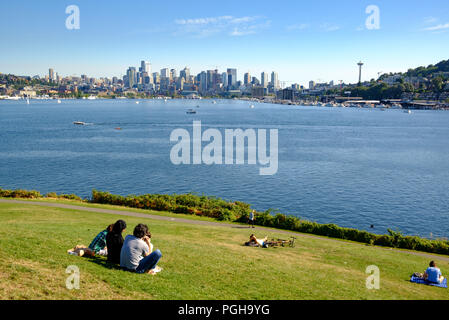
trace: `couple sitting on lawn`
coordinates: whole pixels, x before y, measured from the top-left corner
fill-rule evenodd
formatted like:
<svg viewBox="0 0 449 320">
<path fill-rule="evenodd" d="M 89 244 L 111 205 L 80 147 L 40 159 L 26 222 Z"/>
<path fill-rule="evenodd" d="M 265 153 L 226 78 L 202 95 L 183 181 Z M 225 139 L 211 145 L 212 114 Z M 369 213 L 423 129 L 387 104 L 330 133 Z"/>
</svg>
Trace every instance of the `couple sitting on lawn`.
<svg viewBox="0 0 449 320">
<path fill-rule="evenodd" d="M 115 264 L 119 264 L 124 270 L 140 273 L 145 273 L 154 274 L 162 270 L 157 264 L 162 256 L 160 250 L 153 251 L 153 244 L 151 244 L 151 234 L 148 229 L 148 225 L 138 224 L 134 230 L 133 235 L 128 235 L 124 240 L 122 234 L 126 227 L 126 222 L 119 219 L 116 223 L 109 226 L 97 235 L 88 247 L 78 244 L 75 248 L 68 250 L 69 254 L 80 256 L 93 256 L 97 255 L 106 256 L 108 261 Z"/>
<path fill-rule="evenodd" d="M 114 225 L 111 232 L 108 233 L 106 237 L 106 243 L 108 250 L 108 261 L 112 263 L 119 264 L 124 270 L 140 273 L 144 273 L 155 274 L 162 270 L 157 264 L 163 255 L 160 250 L 153 251 L 153 246 L 151 243 L 151 234 L 146 224 L 139 224 L 134 228 L 133 235 L 128 235 L 124 240 L 122 234 L 126 227 L 126 222 L 122 220 L 118 220 Z"/>
</svg>

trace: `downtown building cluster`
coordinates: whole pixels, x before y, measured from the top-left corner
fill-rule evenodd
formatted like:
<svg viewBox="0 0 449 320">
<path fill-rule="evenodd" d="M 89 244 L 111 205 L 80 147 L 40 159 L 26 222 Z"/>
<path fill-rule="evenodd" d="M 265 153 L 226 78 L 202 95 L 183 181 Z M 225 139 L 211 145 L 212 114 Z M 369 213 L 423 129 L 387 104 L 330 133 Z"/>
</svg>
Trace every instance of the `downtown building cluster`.
<svg viewBox="0 0 449 320">
<path fill-rule="evenodd" d="M 209 96 L 218 95 L 252 95 L 263 96 L 271 93 L 275 93 L 281 89 L 279 78 L 277 72 L 272 72 L 270 76 L 266 71 L 261 73 L 260 80 L 256 77 L 252 77 L 249 72 L 245 73 L 243 81 L 238 80 L 237 69 L 233 68 L 229 68 L 224 72 L 220 72 L 218 69 L 203 71 L 197 74 L 192 74 L 190 68 L 186 67 L 178 72 L 176 69 L 164 68 L 157 72 L 152 72 L 150 63 L 146 61 L 141 61 L 141 65 L 138 70 L 136 67 L 129 67 L 123 77 L 122 81 L 124 90 L 141 92 L 153 94 L 170 95 L 184 95 L 182 96 L 195 95 Z"/>
</svg>

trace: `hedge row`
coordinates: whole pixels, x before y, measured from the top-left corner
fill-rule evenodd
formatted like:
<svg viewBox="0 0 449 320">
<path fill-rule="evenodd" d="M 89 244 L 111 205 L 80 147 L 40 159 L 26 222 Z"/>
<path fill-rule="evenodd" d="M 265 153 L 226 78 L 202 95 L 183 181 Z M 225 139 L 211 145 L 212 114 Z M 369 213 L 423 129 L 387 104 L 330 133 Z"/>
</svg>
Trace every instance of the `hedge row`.
<svg viewBox="0 0 449 320">
<path fill-rule="evenodd" d="M 94 203 L 116 205 L 129 207 L 203 216 L 209 217 L 224 221 L 247 222 L 250 210 L 250 205 L 242 202 L 233 202 L 210 196 L 190 194 L 176 195 L 162 195 L 154 194 L 121 196 L 99 191 L 93 190 L 90 202 Z M 356 229 L 340 227 L 334 224 L 321 224 L 282 214 L 267 210 L 268 211 L 255 213 L 257 225 L 317 235 L 375 245 L 449 255 L 449 240 L 431 240 L 413 236 L 405 236 L 401 233 L 389 229 L 387 235 L 379 235 Z M 0 197 L 23 198 L 39 198 L 43 196 L 37 191 L 15 190 L 4 190 L 0 189 Z M 82 200 L 77 195 L 58 195 L 50 192 L 46 197 Z"/>
<path fill-rule="evenodd" d="M 250 209 L 250 205 L 242 202 L 230 202 L 219 198 L 202 195 L 188 194 L 175 194 L 171 195 L 149 194 L 136 196 L 132 195 L 125 197 L 95 190 L 93 190 L 91 202 L 103 204 L 108 204 L 160 211 L 165 211 L 186 214 L 193 214 L 199 216 L 204 216 L 213 218 L 224 221 L 234 221 L 247 214 Z"/>
</svg>

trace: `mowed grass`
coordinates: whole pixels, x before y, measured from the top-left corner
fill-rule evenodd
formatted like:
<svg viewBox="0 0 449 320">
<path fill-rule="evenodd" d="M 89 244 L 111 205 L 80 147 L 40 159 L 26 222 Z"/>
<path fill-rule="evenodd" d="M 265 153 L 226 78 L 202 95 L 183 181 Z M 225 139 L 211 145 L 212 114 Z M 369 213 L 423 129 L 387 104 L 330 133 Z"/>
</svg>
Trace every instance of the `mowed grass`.
<svg viewBox="0 0 449 320">
<path fill-rule="evenodd" d="M 423 271 L 429 263 L 428 258 L 401 252 L 349 242 L 299 237 L 295 248 L 251 248 L 242 246 L 253 230 L 240 228 L 200 226 L 191 224 L 130 217 L 123 217 L 129 226 L 125 233 L 130 233 L 137 223 L 147 223 L 152 233 L 154 246 L 162 251 L 163 257 L 159 264 L 164 270 L 156 276 L 132 274 L 107 264 L 104 258 L 92 259 L 67 255 L 67 250 L 77 244 L 88 245 L 95 235 L 109 224 L 121 218 L 115 215 L 8 203 L 0 203 L 0 299 L 219 299 L 266 299 L 271 300 L 288 299 L 445 299 L 449 297 L 448 290 L 409 283 L 409 276 L 416 271 Z M 380 290 L 368 290 L 365 285 L 368 276 L 365 271 L 368 265 L 377 265 L 380 270 Z M 80 270 L 80 290 L 68 290 L 65 285 L 67 276 L 66 267 L 76 265 Z M 263 229 L 255 229 L 257 236 L 286 238 L 285 234 L 268 233 Z M 449 270 L 449 264 L 435 258 L 444 273 Z"/>
</svg>

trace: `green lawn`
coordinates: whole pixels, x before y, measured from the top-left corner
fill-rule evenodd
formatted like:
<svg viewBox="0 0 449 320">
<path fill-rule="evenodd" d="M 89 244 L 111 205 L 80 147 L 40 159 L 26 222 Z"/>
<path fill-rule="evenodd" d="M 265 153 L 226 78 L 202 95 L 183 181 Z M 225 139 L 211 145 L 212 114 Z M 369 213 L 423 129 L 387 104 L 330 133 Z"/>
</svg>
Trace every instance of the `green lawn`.
<svg viewBox="0 0 449 320">
<path fill-rule="evenodd" d="M 262 249 L 242 246 L 252 232 L 248 229 L 202 226 L 184 223 L 163 221 L 73 210 L 7 203 L 0 203 L 0 299 L 7 299 L 266 299 L 270 300 L 283 299 L 448 299 L 448 290 L 413 284 L 408 281 L 411 273 L 424 270 L 429 262 L 428 258 L 401 252 L 349 242 L 300 237 L 296 248 Z M 122 271 L 109 265 L 101 258 L 95 260 L 67 255 L 67 250 L 77 244 L 88 244 L 97 233 L 120 218 L 124 218 L 128 225 L 126 233 L 130 233 L 136 224 L 142 222 L 148 224 L 153 235 L 153 244 L 164 253 L 159 265 L 165 269 L 157 276 L 139 275 Z M 366 277 L 365 270 L 368 265 L 378 265 L 381 273 L 381 290 L 368 290 L 365 286 Z M 81 276 L 80 290 L 69 290 L 65 287 L 66 269 L 69 265 L 79 266 Z M 444 274 L 449 269 L 449 263 L 436 259 Z M 285 238 L 285 234 L 268 233 L 269 236 Z M 262 237 L 269 231 L 262 229 L 256 235 Z"/>
</svg>

